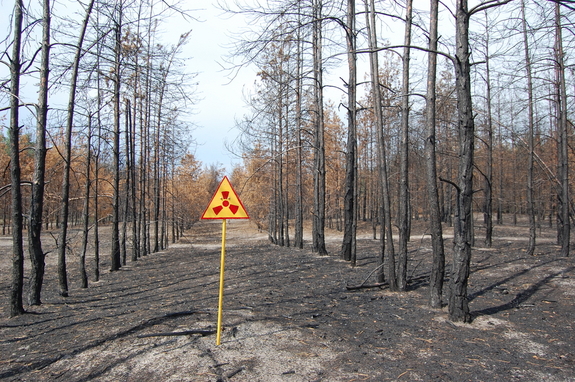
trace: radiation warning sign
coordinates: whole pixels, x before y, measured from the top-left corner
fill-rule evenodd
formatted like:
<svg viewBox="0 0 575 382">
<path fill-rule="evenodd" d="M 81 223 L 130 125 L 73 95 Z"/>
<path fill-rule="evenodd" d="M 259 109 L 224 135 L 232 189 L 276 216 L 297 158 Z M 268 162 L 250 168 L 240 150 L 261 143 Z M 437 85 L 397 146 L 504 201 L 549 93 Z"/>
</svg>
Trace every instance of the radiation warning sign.
<svg viewBox="0 0 575 382">
<path fill-rule="evenodd" d="M 203 219 L 249 219 L 247 212 L 237 194 L 233 188 L 227 177 L 224 177 L 214 195 L 211 201 L 201 217 Z"/>
</svg>

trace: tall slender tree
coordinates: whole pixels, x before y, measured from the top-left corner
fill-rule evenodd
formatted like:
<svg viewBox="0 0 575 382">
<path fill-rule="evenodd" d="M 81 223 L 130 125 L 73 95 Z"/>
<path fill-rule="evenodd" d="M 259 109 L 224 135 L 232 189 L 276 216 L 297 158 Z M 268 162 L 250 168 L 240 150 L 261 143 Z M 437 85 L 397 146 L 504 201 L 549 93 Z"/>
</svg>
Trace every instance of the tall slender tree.
<svg viewBox="0 0 575 382">
<path fill-rule="evenodd" d="M 492 7 L 508 3 L 512 0 L 488 1 L 480 4 L 469 10 L 467 0 L 457 0 L 455 12 L 456 33 L 455 40 L 455 57 L 453 61 L 455 72 L 459 142 L 459 158 L 457 184 L 456 213 L 454 229 L 453 267 L 451 281 L 451 291 L 449 303 L 449 315 L 451 320 L 469 322 L 471 318 L 468 304 L 467 291 L 470 268 L 473 225 L 472 214 L 473 190 L 473 169 L 475 129 L 471 92 L 471 85 L 469 31 L 470 19 L 473 14 L 484 11 Z"/>
<path fill-rule="evenodd" d="M 14 317 L 25 313 L 22 300 L 23 296 L 24 270 L 23 240 L 22 195 L 20 184 L 21 179 L 20 156 L 20 129 L 19 120 L 21 61 L 22 33 L 23 16 L 24 6 L 22 0 L 16 0 L 13 15 L 14 24 L 12 48 L 12 56 L 10 60 L 10 128 L 9 132 L 10 146 L 11 207 L 12 213 L 12 277 L 10 297 L 10 316 Z"/>
<path fill-rule="evenodd" d="M 301 2 L 297 3 L 297 27 L 296 34 L 297 38 L 296 43 L 296 58 L 295 97 L 296 95 L 295 107 L 296 161 L 295 190 L 296 197 L 295 204 L 294 241 L 294 246 L 298 248 L 303 248 L 303 163 L 302 116 L 303 83 L 302 79 L 303 65 L 303 46 L 304 42 L 302 36 L 302 25 Z"/>
<path fill-rule="evenodd" d="M 484 199 L 483 211 L 484 215 L 485 235 L 485 244 L 488 248 L 492 246 L 493 227 L 492 199 L 493 167 L 493 129 L 492 106 L 491 66 L 491 59 L 489 51 L 490 42 L 489 19 L 485 11 L 486 22 L 485 39 L 485 61 L 486 75 L 485 79 L 486 85 L 486 125 L 484 142 L 486 146 L 486 167 L 483 179 Z"/>
<path fill-rule="evenodd" d="M 379 69 L 376 26 L 376 12 L 374 0 L 365 0 L 366 20 L 369 48 L 371 83 L 374 113 L 376 118 L 375 124 L 377 144 L 377 158 L 379 175 L 378 179 L 380 192 L 379 194 L 382 200 L 382 204 L 379 209 L 382 228 L 381 240 L 382 244 L 380 260 L 381 271 L 378 276 L 378 281 L 383 283 L 384 279 L 383 267 L 387 260 L 388 281 L 390 290 L 395 291 L 398 289 L 395 268 L 395 255 L 392 230 L 390 194 L 388 180 L 388 173 L 385 142 L 383 131 L 383 119 Z"/>
<path fill-rule="evenodd" d="M 398 282 L 398 287 L 400 291 L 405 291 L 407 287 L 407 244 L 409 240 L 410 212 L 409 203 L 410 205 L 409 188 L 409 159 L 408 155 L 409 147 L 409 97 L 411 40 L 412 26 L 413 0 L 407 0 L 406 4 L 405 25 L 403 60 L 401 104 L 401 109 L 402 117 L 401 121 L 400 156 L 400 167 L 399 230 L 398 270 L 397 274 Z"/>
<path fill-rule="evenodd" d="M 313 250 L 321 255 L 327 255 L 327 251 L 325 243 L 325 155 L 324 128 L 323 99 L 323 88 L 322 27 L 323 23 L 322 16 L 323 0 L 314 0 L 313 9 L 313 67 L 314 89 L 314 200 L 314 210 L 312 230 Z"/>
<path fill-rule="evenodd" d="M 565 74 L 565 65 L 562 32 L 562 16 L 560 2 L 555 2 L 555 58 L 554 62 L 555 68 L 556 97 L 557 125 L 559 144 L 558 156 L 559 160 L 559 179 L 560 183 L 559 198 L 559 220 L 560 224 L 558 228 L 559 245 L 561 246 L 561 256 L 569 256 L 570 248 L 570 204 L 569 181 L 569 154 L 567 108 L 567 100 Z"/>
<path fill-rule="evenodd" d="M 112 212 L 112 241 L 110 270 L 115 271 L 119 270 L 121 266 L 121 257 L 119 231 L 120 211 L 120 128 L 121 109 L 120 106 L 121 74 L 122 42 L 123 4 L 117 3 L 114 9 L 114 32 L 115 38 L 114 57 L 113 84 L 114 88 L 113 93 L 114 116 L 113 129 L 112 156 L 113 154 L 113 189 Z"/>
<path fill-rule="evenodd" d="M 62 205 L 61 214 L 61 230 L 58 242 L 58 270 L 60 295 L 64 297 L 68 297 L 68 281 L 66 261 L 66 254 L 68 242 L 69 197 L 70 191 L 70 175 L 72 163 L 72 139 L 75 111 L 77 85 L 81 58 L 83 50 L 82 48 L 94 1 L 92 0 L 88 5 L 75 49 L 75 54 L 72 66 L 67 113 L 67 119 L 65 133 L 64 170 L 62 180 L 62 196 L 61 201 Z"/>
<path fill-rule="evenodd" d="M 347 47 L 348 71 L 349 73 L 347 87 L 348 103 L 347 107 L 348 121 L 348 126 L 346 152 L 346 171 L 344 201 L 344 230 L 341 254 L 343 259 L 350 262 L 354 267 L 356 263 L 356 242 L 357 220 L 357 198 L 356 185 L 357 161 L 356 157 L 357 145 L 357 124 L 356 120 L 357 110 L 356 100 L 357 76 L 356 30 L 355 9 L 355 0 L 347 0 L 347 20 L 345 28 Z"/>
<path fill-rule="evenodd" d="M 91 192 L 90 192 L 92 185 L 91 171 L 92 161 L 92 149 L 93 125 L 92 127 L 93 114 L 88 114 L 88 124 L 86 148 L 86 164 L 85 177 L 86 177 L 84 189 L 83 219 L 83 226 L 81 250 L 79 260 L 79 267 L 81 283 L 82 288 L 88 288 L 88 277 L 86 269 L 86 256 L 88 244 L 89 225 L 90 217 L 89 211 Z"/>
<path fill-rule="evenodd" d="M 430 0 L 430 26 L 427 83 L 426 106 L 425 117 L 426 115 L 426 137 L 425 141 L 427 186 L 428 190 L 431 240 L 432 240 L 433 259 L 430 277 L 430 306 L 434 308 L 442 308 L 442 298 L 445 273 L 445 258 L 439 198 L 437 181 L 436 138 L 436 83 L 437 61 L 438 35 L 438 18 L 439 0 Z"/>
<path fill-rule="evenodd" d="M 37 107 L 36 141 L 35 150 L 34 171 L 32 185 L 28 236 L 29 240 L 29 252 L 31 263 L 31 268 L 29 284 L 29 305 L 41 305 L 41 293 L 45 269 L 45 254 L 42 247 L 41 236 L 43 219 L 44 201 L 45 177 L 46 149 L 46 136 L 48 109 L 49 68 L 51 19 L 50 0 L 44 0 L 42 22 L 43 28 L 42 39 L 40 73 L 39 99 Z"/>
<path fill-rule="evenodd" d="M 521 4 L 522 24 L 523 42 L 525 61 L 525 65 L 527 80 L 528 112 L 528 134 L 527 138 L 528 142 L 527 184 L 527 211 L 529 219 L 529 242 L 527 250 L 527 256 L 533 255 L 536 244 L 536 225 L 535 214 L 534 191 L 534 138 L 534 106 L 533 83 L 533 77 L 531 55 L 529 44 L 525 4 L 525 0 L 521 0 Z"/>
<path fill-rule="evenodd" d="M 470 318 L 467 295 L 467 288 L 470 269 L 471 251 L 472 204 L 473 188 L 474 126 L 471 92 L 469 35 L 469 24 L 471 15 L 468 9 L 468 0 L 457 0 L 455 13 L 456 19 L 456 54 L 455 63 L 459 141 L 459 162 L 457 184 L 457 199 L 456 216 L 454 228 L 454 255 L 449 308 L 450 320 L 468 322 Z"/>
</svg>

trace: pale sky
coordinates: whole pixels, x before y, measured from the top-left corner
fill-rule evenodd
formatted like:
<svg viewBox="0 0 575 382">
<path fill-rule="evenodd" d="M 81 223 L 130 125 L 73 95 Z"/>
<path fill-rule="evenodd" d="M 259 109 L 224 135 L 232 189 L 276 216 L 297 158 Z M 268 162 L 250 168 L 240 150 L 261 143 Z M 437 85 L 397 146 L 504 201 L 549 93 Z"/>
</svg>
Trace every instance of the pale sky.
<svg viewBox="0 0 575 382">
<path fill-rule="evenodd" d="M 184 3 L 194 10 L 191 14 L 196 20 L 185 19 L 179 15 L 174 16 L 160 27 L 166 31 L 164 44 L 171 45 L 175 44 L 182 33 L 192 30 L 189 42 L 184 46 L 181 57 L 186 58 L 186 64 L 189 71 L 197 74 L 196 80 L 198 84 L 196 97 L 200 100 L 192 109 L 191 121 L 197 126 L 192 133 L 197 145 L 190 149 L 204 165 L 222 164 L 230 173 L 234 163 L 239 163 L 239 159 L 226 149 L 225 144 L 233 142 L 239 133 L 234 124 L 250 111 L 244 101 L 244 94 L 250 94 L 256 80 L 256 69 L 248 67 L 241 70 L 230 83 L 229 73 L 223 69 L 231 40 L 231 36 L 246 28 L 246 21 L 240 16 L 227 15 L 215 7 L 212 0 L 202 1 L 195 0 Z M 6 38 L 10 29 L 9 22 L 15 0 L 0 0 L 0 40 Z M 326 72 L 326 83 L 341 87 L 343 83 L 340 78 L 347 78 L 344 64 L 342 72 Z M 51 0 L 57 14 L 64 8 L 70 13 L 77 2 L 73 0 Z M 326 90 L 326 103 L 330 98 L 334 104 L 338 105 L 343 94 L 341 90 L 329 86 Z M 29 102 L 36 102 L 36 89 L 32 81 L 21 86 L 28 88 L 31 95 Z M 24 0 L 26 8 L 32 4 L 35 8 L 39 8 L 40 0 Z M 7 67 L 0 63 L 0 77 L 7 77 Z M 66 103 L 52 99 L 51 106 Z M 364 75 L 360 69 L 359 79 Z M 57 24 L 53 20 L 53 27 Z M 360 61 L 366 57 L 361 56 Z"/>
<path fill-rule="evenodd" d="M 167 35 L 176 37 L 187 31 L 192 30 L 190 41 L 184 48 L 182 56 L 188 58 L 187 64 L 190 71 L 198 73 L 197 78 L 199 103 L 194 107 L 192 120 L 197 126 L 192 133 L 197 143 L 195 151 L 196 158 L 206 165 L 218 163 L 226 167 L 230 172 L 234 163 L 238 163 L 238 159 L 225 148 L 225 142 L 231 143 L 238 136 L 234 121 L 241 119 L 243 115 L 250 111 L 246 109 L 243 97 L 244 90 L 249 91 L 255 79 L 255 70 L 248 68 L 241 70 L 232 81 L 229 77 L 229 72 L 223 69 L 226 65 L 225 58 L 229 53 L 230 36 L 237 32 L 245 26 L 245 22 L 238 16 L 231 17 L 219 10 L 210 2 L 205 1 L 193 14 L 197 21 L 186 21 L 180 16 L 174 16 L 172 22 L 165 26 L 171 32 Z"/>
<path fill-rule="evenodd" d="M 231 171 L 233 163 L 239 162 L 225 149 L 225 142 L 232 142 L 236 137 L 235 120 L 240 119 L 248 111 L 245 107 L 242 95 L 244 88 L 251 88 L 255 79 L 255 70 L 243 69 L 231 82 L 223 68 L 224 58 L 228 53 L 229 36 L 243 27 L 245 23 L 237 17 L 230 17 L 214 7 L 210 1 L 201 1 L 199 6 L 193 6 L 196 10 L 192 14 L 197 20 L 186 20 L 180 16 L 174 16 L 161 28 L 167 31 L 165 44 L 175 44 L 182 33 L 192 30 L 190 41 L 184 47 L 181 57 L 187 58 L 186 64 L 189 71 L 197 74 L 196 80 L 199 84 L 196 95 L 200 102 L 193 107 L 191 121 L 197 126 L 192 133 L 198 145 L 191 148 L 197 159 L 207 165 L 219 163 Z M 10 0 L 0 0 L 0 41 L 8 36 L 10 28 L 10 18 L 15 2 Z M 61 8 L 64 3 L 69 10 L 74 1 L 64 0 L 60 3 L 54 3 L 54 7 Z M 8 70 L 6 65 L 0 63 L 0 76 L 7 77 Z M 23 83 L 21 87 L 33 86 L 33 83 Z M 32 89 L 32 98 L 36 97 L 36 90 Z M 25 0 L 25 6 L 29 6 L 30 2 Z M 57 102 L 54 98 L 51 103 Z"/>
<path fill-rule="evenodd" d="M 229 52 L 230 36 L 245 26 L 244 21 L 236 16 L 230 17 L 206 2 L 206 10 L 198 11 L 199 22 L 193 22 L 188 25 L 179 17 L 180 23 L 174 23 L 174 27 L 181 28 L 180 33 L 192 28 L 191 41 L 184 47 L 184 56 L 191 57 L 189 68 L 198 73 L 199 93 L 200 102 L 197 104 L 193 120 L 197 125 L 194 135 L 198 144 L 195 152 L 198 159 L 206 164 L 221 163 L 231 171 L 231 163 L 238 160 L 225 149 L 225 142 L 232 142 L 236 137 L 235 121 L 249 112 L 244 103 L 243 92 L 252 88 L 255 78 L 255 70 L 247 68 L 240 71 L 236 77 L 230 81 L 229 72 L 223 70 L 224 58 Z"/>
</svg>

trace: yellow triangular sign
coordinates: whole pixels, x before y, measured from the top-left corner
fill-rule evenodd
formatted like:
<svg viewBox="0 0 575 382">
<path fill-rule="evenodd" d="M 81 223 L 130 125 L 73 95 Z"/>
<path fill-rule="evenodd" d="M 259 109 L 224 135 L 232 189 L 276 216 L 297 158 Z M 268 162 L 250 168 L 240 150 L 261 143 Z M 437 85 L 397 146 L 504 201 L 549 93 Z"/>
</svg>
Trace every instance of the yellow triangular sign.
<svg viewBox="0 0 575 382">
<path fill-rule="evenodd" d="M 212 199 L 202 216 L 201 219 L 249 219 L 247 212 L 237 194 L 226 176 L 221 182 Z"/>
</svg>

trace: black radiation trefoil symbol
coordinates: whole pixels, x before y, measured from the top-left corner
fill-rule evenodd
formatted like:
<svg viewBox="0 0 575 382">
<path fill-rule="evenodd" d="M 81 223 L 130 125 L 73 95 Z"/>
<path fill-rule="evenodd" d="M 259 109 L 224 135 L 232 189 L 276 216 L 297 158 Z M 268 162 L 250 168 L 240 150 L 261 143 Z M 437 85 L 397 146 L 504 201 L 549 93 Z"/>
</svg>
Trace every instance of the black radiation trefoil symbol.
<svg viewBox="0 0 575 382">
<path fill-rule="evenodd" d="M 218 206 L 212 208 L 213 212 L 217 215 L 226 207 L 235 215 L 238 211 L 240 207 L 237 205 L 231 204 L 229 200 L 229 191 L 222 191 L 222 205 Z"/>
</svg>

